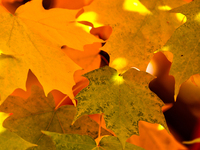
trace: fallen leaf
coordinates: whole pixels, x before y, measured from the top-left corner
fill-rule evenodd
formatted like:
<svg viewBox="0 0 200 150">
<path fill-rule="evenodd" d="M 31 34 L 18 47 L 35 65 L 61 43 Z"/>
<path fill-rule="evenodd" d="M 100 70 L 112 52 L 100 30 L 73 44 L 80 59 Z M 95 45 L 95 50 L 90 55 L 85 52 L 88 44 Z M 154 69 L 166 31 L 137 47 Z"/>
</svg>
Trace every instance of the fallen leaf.
<svg viewBox="0 0 200 150">
<path fill-rule="evenodd" d="M 87 116 L 83 116 L 72 125 L 71 124 L 73 120 L 76 113 L 76 109 L 74 106 L 68 105 L 63 106 L 55 110 L 55 106 L 53 96 L 50 94 L 46 97 L 43 90 L 37 86 L 33 86 L 31 96 L 26 100 L 19 97 L 13 96 L 9 96 L 0 107 L 0 111 L 10 113 L 14 113 L 6 119 L 3 124 L 5 128 L 18 135 L 27 141 L 39 145 L 34 149 L 42 150 L 46 149 L 51 150 L 55 150 L 55 146 L 49 137 L 44 135 L 40 130 L 45 130 L 53 132 L 64 133 L 75 134 L 88 135 L 94 138 L 98 136 L 99 125 L 94 121 Z M 111 135 L 109 132 L 102 128 L 102 135 Z"/>
<path fill-rule="evenodd" d="M 120 75 L 118 75 L 117 71 L 110 67 L 106 66 L 88 73 L 83 76 L 88 78 L 90 82 L 89 86 L 88 86 L 78 93 L 75 98 L 78 102 L 77 107 L 77 112 L 76 116 L 74 120 L 85 114 L 99 114 L 103 113 L 107 128 L 113 131 L 120 140 L 124 146 L 126 140 L 133 134 L 138 134 L 138 121 L 143 120 L 152 123 L 158 123 L 163 125 L 167 130 L 167 126 L 161 108 L 164 104 L 161 100 L 157 98 L 155 94 L 149 90 L 148 85 L 151 80 L 152 80 L 153 76 L 145 72 L 139 71 L 133 68 L 130 69 L 126 72 Z"/>
</svg>

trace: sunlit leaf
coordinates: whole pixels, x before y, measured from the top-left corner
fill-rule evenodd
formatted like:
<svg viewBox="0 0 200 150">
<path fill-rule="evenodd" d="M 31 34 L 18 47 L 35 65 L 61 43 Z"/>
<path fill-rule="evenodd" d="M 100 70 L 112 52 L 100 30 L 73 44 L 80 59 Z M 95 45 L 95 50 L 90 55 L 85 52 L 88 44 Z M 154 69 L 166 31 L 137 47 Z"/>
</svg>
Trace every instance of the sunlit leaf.
<svg viewBox="0 0 200 150">
<path fill-rule="evenodd" d="M 83 69 L 81 70 L 76 71 L 74 75 L 74 79 L 76 83 L 82 80 L 83 79 L 82 75 L 88 72 L 98 68 L 100 67 L 101 60 L 99 52 L 100 51 L 99 48 L 101 47 L 101 43 L 96 43 L 92 45 L 88 45 L 84 46 L 84 51 L 81 51 L 77 50 L 67 47 L 63 48 L 63 51 L 77 64 Z"/>
<path fill-rule="evenodd" d="M 96 19 L 94 25 L 96 27 L 99 25 L 95 23 L 97 23 L 111 26 L 113 30 L 111 35 L 107 42 L 103 48 L 110 56 L 111 60 L 111 66 L 122 72 L 127 69 L 131 67 L 136 67 L 144 71 L 152 56 L 154 51 L 162 47 L 173 33 L 177 27 L 179 27 L 182 23 L 176 18 L 175 14 L 167 12 L 169 10 L 160 10 L 159 8 L 163 6 L 167 6 L 171 8 L 174 8 L 182 4 L 187 3 L 181 0 L 177 0 L 173 1 L 169 0 L 160 1 L 156 0 L 151 1 L 147 0 L 138 1 L 138 0 L 95 0 L 88 6 L 84 7 L 85 13 L 92 12 L 96 14 Z M 122 58 L 126 62 L 123 68 L 117 66 L 122 64 L 119 63 L 117 65 L 115 62 L 117 58 Z M 82 19 L 88 21 L 94 21 L 89 18 Z M 80 17 L 85 14 L 83 13 Z"/>
<path fill-rule="evenodd" d="M 1 29 L 0 34 L 0 51 L 2 52 L 0 56 L 0 82 L 1 86 L 0 90 L 1 98 L 1 104 L 7 96 L 13 92 L 15 88 L 20 88 L 25 89 L 25 83 L 27 74 L 29 69 L 35 74 L 43 86 L 46 94 L 53 89 L 57 89 L 73 98 L 72 87 L 75 84 L 73 78 L 73 72 L 81 68 L 68 57 L 61 49 L 62 45 L 66 45 L 69 47 L 79 50 L 83 50 L 83 45 L 101 41 L 76 25 L 75 18 L 78 11 L 76 10 L 55 9 L 45 10 L 42 6 L 42 0 L 34 0 L 19 7 L 16 11 L 14 15 L 2 10 L 0 14 L 0 25 Z"/>
<path fill-rule="evenodd" d="M 0 140 L 1 150 L 15 150 L 19 149 L 21 150 L 25 150 L 30 147 L 36 146 L 38 145 L 32 144 L 26 141 L 20 137 L 18 136 L 14 133 L 9 131 L 2 126 L 2 123 L 4 119 L 8 117 L 8 115 L 1 112 L 0 115 Z"/>
<path fill-rule="evenodd" d="M 156 124 L 152 124 L 142 121 L 139 124 L 140 135 L 138 136 L 134 135 L 130 137 L 127 141 L 138 146 L 140 146 L 146 149 L 147 150 L 187 150 L 187 148 L 177 141 L 173 136 L 173 135 L 168 133 L 165 129 L 161 128 L 161 125 Z M 163 130 L 160 130 L 161 129 Z"/>
<path fill-rule="evenodd" d="M 115 133 L 124 146 L 125 141 L 133 134 L 138 134 L 138 121 L 143 120 L 152 123 L 157 123 L 162 124 L 166 129 L 167 127 L 161 108 L 164 105 L 162 101 L 158 99 L 154 93 L 149 90 L 148 85 L 153 77 L 145 72 L 138 71 L 133 68 L 124 73 L 119 75 L 115 69 L 106 66 L 83 75 L 88 78 L 91 83 L 74 97 L 78 100 L 76 119 L 77 118 L 85 114 L 92 114 L 103 113 L 107 128 L 112 130 Z"/>
</svg>

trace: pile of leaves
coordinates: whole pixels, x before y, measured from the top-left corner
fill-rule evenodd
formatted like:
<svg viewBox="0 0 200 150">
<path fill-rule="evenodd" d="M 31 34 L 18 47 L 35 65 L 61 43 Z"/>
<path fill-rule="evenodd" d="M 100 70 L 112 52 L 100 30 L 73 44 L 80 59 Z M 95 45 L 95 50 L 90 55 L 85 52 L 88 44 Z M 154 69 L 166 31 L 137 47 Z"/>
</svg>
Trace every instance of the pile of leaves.
<svg viewBox="0 0 200 150">
<path fill-rule="evenodd" d="M 161 1 L 155 0 L 96 0 L 87 2 L 77 1 L 77 4 L 69 1 L 68 9 L 60 7 L 59 2 L 53 5 L 58 8 L 45 9 L 42 0 L 32 0 L 20 6 L 12 12 L 1 1 L 0 10 L 0 86 L 0 107 L 1 117 L 0 140 L 1 150 L 27 149 L 42 150 L 58 150 L 62 149 L 71 150 L 75 149 L 80 150 L 129 150 L 158 149 L 162 150 L 173 149 L 186 149 L 183 145 L 179 144 L 169 132 L 162 109 L 164 103 L 158 96 L 149 89 L 149 83 L 156 77 L 148 73 L 147 67 L 155 52 L 163 52 L 168 60 L 173 63 L 169 73 L 175 77 L 175 98 L 178 94 L 180 85 L 193 75 L 200 73 L 200 32 L 200 0 L 189 2 L 181 0 L 172 1 L 168 0 Z M 179 12 L 184 15 L 181 21 L 176 17 Z M 157 139 L 156 145 L 152 138 L 164 136 L 164 138 Z M 160 132 L 156 127 L 164 127 Z M 161 141 L 162 146 L 158 146 Z M 186 22 L 182 21 L 187 18 Z"/>
</svg>

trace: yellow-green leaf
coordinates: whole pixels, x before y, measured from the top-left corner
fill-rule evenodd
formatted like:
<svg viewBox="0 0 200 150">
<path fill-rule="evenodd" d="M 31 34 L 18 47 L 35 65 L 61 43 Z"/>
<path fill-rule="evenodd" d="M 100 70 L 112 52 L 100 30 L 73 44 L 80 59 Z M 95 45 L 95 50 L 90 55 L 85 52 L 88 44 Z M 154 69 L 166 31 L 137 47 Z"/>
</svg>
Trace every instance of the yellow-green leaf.
<svg viewBox="0 0 200 150">
<path fill-rule="evenodd" d="M 51 132 L 45 131 L 41 131 L 52 138 L 56 146 L 57 150 L 63 149 L 68 150 L 76 150 L 74 149 L 81 150 L 123 150 L 122 145 L 117 137 L 111 136 L 104 136 L 101 140 L 98 146 L 95 141 L 95 140 L 91 138 L 92 137 L 86 135 L 70 134 L 62 134 Z M 142 148 L 126 142 L 126 146 L 124 150 L 145 150 Z"/>
<path fill-rule="evenodd" d="M 146 121 L 152 123 L 158 123 L 163 125 L 167 130 L 167 126 L 161 108 L 164 104 L 154 93 L 149 90 L 148 85 L 153 78 L 151 75 L 141 71 L 137 71 L 136 69 L 132 68 L 122 74 L 118 74 L 116 70 L 108 66 L 95 70 L 84 75 L 84 76 L 88 78 L 91 83 L 74 97 L 78 100 L 76 119 L 77 118 L 85 114 L 92 114 L 103 113 L 107 128 L 112 130 L 115 133 L 124 146 L 125 141 L 133 134 L 138 134 L 138 122 L 141 120 Z"/>
<path fill-rule="evenodd" d="M 15 134 L 16 133 L 11 132 L 6 129 L 2 127 L 2 123 L 4 119 L 8 117 L 8 115 L 4 113 L 1 112 L 0 115 L 0 143 L 1 147 L 0 149 L 3 150 L 15 150 L 19 149 L 21 150 L 25 150 L 30 147 L 36 146 L 38 145 L 32 144 L 26 141 L 20 137 Z"/>
<path fill-rule="evenodd" d="M 110 56 L 111 60 L 111 67 L 113 67 L 119 71 L 124 71 L 131 67 L 136 67 L 144 71 L 152 56 L 153 56 L 153 52 L 163 46 L 173 33 L 177 27 L 179 27 L 182 23 L 177 18 L 175 14 L 167 12 L 169 9 L 177 7 L 185 3 L 187 3 L 182 0 L 173 0 L 175 1 L 167 0 L 162 1 L 154 0 L 95 0 L 89 5 L 84 8 L 85 12 L 77 19 L 82 20 L 91 21 L 94 25 L 96 27 L 104 25 L 108 25 L 112 27 L 112 33 L 110 37 L 103 48 Z"/>
<path fill-rule="evenodd" d="M 91 136 L 86 135 L 80 136 L 82 135 L 74 134 L 62 134 L 51 132 L 45 131 L 41 131 L 47 135 L 49 135 L 53 140 L 55 144 L 57 150 L 63 149 L 68 150 L 92 150 L 96 147 L 96 143 L 95 140 L 90 137 Z"/>
<path fill-rule="evenodd" d="M 51 150 L 55 150 L 54 144 L 49 137 L 44 135 L 40 130 L 45 130 L 53 132 L 75 134 L 88 135 L 94 138 L 96 138 L 98 134 L 99 126 L 98 124 L 87 116 L 83 116 L 72 125 L 71 125 L 74 118 L 77 109 L 73 106 L 68 105 L 62 106 L 55 111 L 55 106 L 53 96 L 50 94 L 46 97 L 43 90 L 37 86 L 33 86 L 31 96 L 26 100 L 19 97 L 13 96 L 9 96 L 0 107 L 0 111 L 14 114 L 10 116 L 3 123 L 4 127 L 11 131 L 15 133 L 27 141 L 39 145 L 33 149 L 42 150 L 46 149 Z M 111 134 L 102 128 L 102 135 L 106 134 L 107 136 Z"/>
<path fill-rule="evenodd" d="M 185 23 L 178 28 L 167 42 L 164 47 L 161 48 L 161 51 L 168 51 L 172 52 L 173 56 L 173 60 L 170 72 L 175 78 L 175 93 L 177 97 L 177 95 L 181 84 L 188 79 L 192 75 L 200 73 L 200 29 L 200 0 L 196 0 L 192 2 L 171 10 L 171 12 L 184 14 L 187 18 L 187 19 L 186 23 Z"/>
</svg>

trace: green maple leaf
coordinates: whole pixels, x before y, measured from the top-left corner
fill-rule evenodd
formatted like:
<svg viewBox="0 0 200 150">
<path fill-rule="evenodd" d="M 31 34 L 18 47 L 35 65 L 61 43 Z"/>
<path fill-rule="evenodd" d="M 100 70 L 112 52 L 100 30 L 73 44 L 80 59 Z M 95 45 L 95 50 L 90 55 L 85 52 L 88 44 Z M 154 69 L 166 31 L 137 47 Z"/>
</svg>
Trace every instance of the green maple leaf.
<svg viewBox="0 0 200 150">
<path fill-rule="evenodd" d="M 148 85 L 153 78 L 151 75 L 146 73 L 147 72 L 138 71 L 132 68 L 127 71 L 120 76 L 115 69 L 114 69 L 107 66 L 83 75 L 88 78 L 90 82 L 89 86 L 84 89 L 80 92 L 75 97 L 78 101 L 76 118 L 77 118 L 85 114 L 92 114 L 103 113 L 107 128 L 112 130 L 117 136 L 123 144 L 130 136 L 134 134 L 138 134 L 138 122 L 141 120 L 146 121 L 152 123 L 158 123 L 162 125 L 167 129 L 167 126 L 161 108 L 164 104 L 154 93 L 149 90 Z"/>
<path fill-rule="evenodd" d="M 101 140 L 98 146 L 95 141 L 95 140 L 91 138 L 92 137 L 86 135 L 70 134 L 62 134 L 45 131 L 42 132 L 50 136 L 53 140 L 55 144 L 57 149 L 74 150 L 74 149 L 81 150 L 123 150 L 122 145 L 117 137 L 111 136 L 104 136 Z M 145 150 L 142 148 L 126 142 L 126 145 L 124 150 Z"/>
<path fill-rule="evenodd" d="M 173 60 L 170 72 L 175 78 L 175 94 L 177 95 L 181 84 L 186 81 L 189 77 L 195 74 L 199 74 L 200 72 L 200 50 L 199 52 L 200 46 L 200 0 L 196 0 L 192 2 L 171 10 L 171 12 L 180 13 L 184 14 L 187 18 L 187 19 L 186 23 L 185 23 L 178 28 L 167 42 L 164 47 L 162 47 L 160 51 L 168 51 L 172 52 L 173 56 Z M 170 61 L 172 59 L 168 56 L 167 56 Z"/>
<path fill-rule="evenodd" d="M 173 33 L 177 27 L 179 27 L 182 23 L 176 19 L 175 14 L 167 12 L 169 11 L 160 9 L 160 7 L 164 7 L 164 9 L 168 7 L 175 8 L 187 2 L 181 1 L 176 1 L 166 0 L 162 1 L 154 0 L 148 1 L 150 0 L 95 0 L 88 6 L 84 7 L 85 13 L 86 15 L 90 13 L 96 16 L 94 24 L 95 28 L 99 26 L 99 24 L 104 25 L 108 25 L 112 27 L 112 33 L 110 37 L 103 48 L 110 56 L 111 60 L 111 66 L 118 70 L 126 70 L 131 67 L 136 67 L 144 71 L 153 55 L 153 52 L 163 46 Z M 93 24 L 93 20 L 90 20 L 90 17 L 84 18 L 84 12 L 78 19 L 81 21 L 91 21 Z M 124 63 L 124 66 L 118 67 L 120 63 Z"/>
<path fill-rule="evenodd" d="M 42 5 L 42 0 L 34 0 L 19 7 L 16 11 L 14 15 L 0 8 L 0 28 L 1 26 L 0 35 L 0 56 L 0 82 L 1 86 L 0 89 L 1 99 L 0 103 L 2 103 L 8 95 L 12 93 L 17 88 L 25 89 L 25 85 L 27 74 L 30 68 L 43 86 L 46 94 L 54 89 L 58 89 L 73 99 L 72 87 L 74 84 L 73 75 L 75 71 L 81 68 L 68 57 L 60 48 L 64 45 L 79 50 L 83 50 L 83 46 L 100 40 L 85 31 L 76 25 L 75 18 L 78 11 L 76 10 L 55 9 L 45 10 Z"/>
<path fill-rule="evenodd" d="M 51 150 L 55 150 L 55 146 L 49 137 L 44 135 L 40 130 L 44 130 L 61 133 L 81 134 L 85 134 L 90 136 L 96 138 L 98 134 L 99 126 L 98 124 L 87 116 L 81 117 L 73 126 L 71 124 L 74 118 L 76 111 L 76 107 L 67 105 L 59 108 L 55 111 L 55 106 L 53 96 L 50 94 L 46 97 L 43 90 L 36 86 L 32 86 L 32 93 L 29 98 L 25 100 L 19 97 L 13 96 L 9 96 L 0 107 L 0 111 L 14 114 L 10 116 L 3 123 L 4 127 L 18 135 L 27 141 L 39 145 L 33 149 L 42 150 L 46 149 Z M 109 135 L 111 134 L 103 129 L 103 134 Z"/>
<path fill-rule="evenodd" d="M 0 118 L 1 116 L 0 123 L 0 140 L 1 150 L 15 150 L 19 149 L 21 150 L 25 150 L 30 147 L 36 146 L 38 145 L 32 144 L 26 141 L 14 133 L 9 131 L 6 129 L 2 127 L 2 123 L 4 119 L 8 117 L 8 115 L 1 113 L 0 114 Z"/>
</svg>

